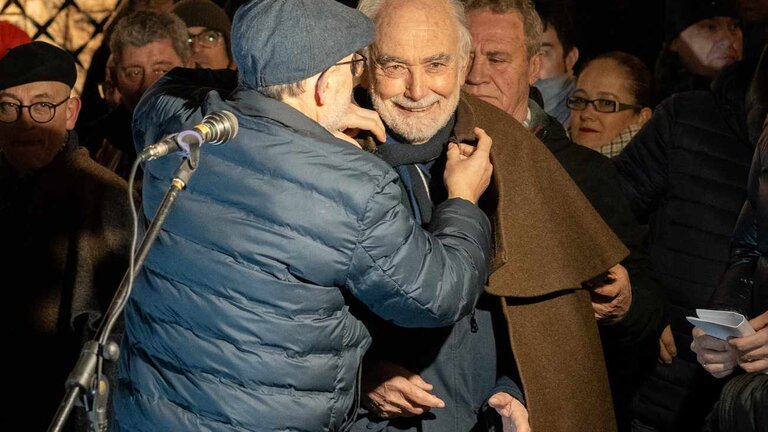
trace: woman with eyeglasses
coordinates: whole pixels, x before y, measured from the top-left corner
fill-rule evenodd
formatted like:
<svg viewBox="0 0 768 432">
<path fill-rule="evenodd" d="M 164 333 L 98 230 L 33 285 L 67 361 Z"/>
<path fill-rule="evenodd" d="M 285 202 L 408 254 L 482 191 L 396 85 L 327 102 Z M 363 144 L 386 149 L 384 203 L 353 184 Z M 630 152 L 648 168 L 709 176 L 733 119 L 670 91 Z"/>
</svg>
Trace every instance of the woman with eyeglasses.
<svg viewBox="0 0 768 432">
<path fill-rule="evenodd" d="M 616 156 L 651 117 L 651 75 L 647 67 L 637 57 L 621 52 L 611 52 L 597 57 L 586 64 L 578 77 L 575 89 L 567 100 L 567 105 L 571 110 L 571 137 L 575 143 L 594 149 L 609 157 Z"/>
</svg>

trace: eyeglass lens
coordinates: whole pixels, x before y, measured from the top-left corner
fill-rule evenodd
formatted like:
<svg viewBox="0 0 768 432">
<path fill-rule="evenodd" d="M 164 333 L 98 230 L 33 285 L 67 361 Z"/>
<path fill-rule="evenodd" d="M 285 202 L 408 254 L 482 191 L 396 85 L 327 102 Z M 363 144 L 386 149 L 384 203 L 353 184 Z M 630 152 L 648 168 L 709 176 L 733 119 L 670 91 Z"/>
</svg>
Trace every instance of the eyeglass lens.
<svg viewBox="0 0 768 432">
<path fill-rule="evenodd" d="M 46 123 L 53 119 L 55 115 L 57 105 L 46 102 L 40 102 L 29 105 L 22 105 L 6 102 L 0 102 L 0 121 L 10 123 L 16 122 L 20 117 L 22 109 L 26 108 L 30 116 L 35 122 L 42 123 Z"/>
<path fill-rule="evenodd" d="M 585 110 L 588 104 L 592 104 L 596 111 L 606 113 L 617 112 L 617 102 L 609 99 L 597 99 L 591 100 L 580 97 L 571 97 L 567 99 L 567 106 L 572 109 L 577 110 Z"/>
<path fill-rule="evenodd" d="M 201 46 L 209 48 L 215 47 L 218 43 L 222 35 L 220 32 L 213 30 L 207 30 L 202 32 L 195 35 L 188 34 L 187 44 L 192 45 L 196 42 Z"/>
</svg>

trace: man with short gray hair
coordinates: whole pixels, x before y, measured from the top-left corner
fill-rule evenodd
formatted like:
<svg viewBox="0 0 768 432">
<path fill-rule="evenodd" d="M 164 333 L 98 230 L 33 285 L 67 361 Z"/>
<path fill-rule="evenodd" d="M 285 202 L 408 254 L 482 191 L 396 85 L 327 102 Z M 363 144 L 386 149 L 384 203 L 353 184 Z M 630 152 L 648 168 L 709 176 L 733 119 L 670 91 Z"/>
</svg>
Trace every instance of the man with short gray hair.
<svg viewBox="0 0 768 432">
<path fill-rule="evenodd" d="M 229 111 L 239 120 L 239 132 L 227 145 L 205 147 L 196 173 L 167 220 L 141 272 L 125 312 L 126 334 L 120 363 L 121 381 L 114 399 L 117 430 L 296 431 L 346 431 L 359 405 L 360 362 L 371 341 L 368 330 L 352 311 L 362 305 L 379 316 L 403 326 L 430 327 L 449 325 L 470 313 L 487 277 L 486 257 L 490 248 L 490 223 L 476 203 L 490 180 L 489 137 L 478 128 L 478 148 L 456 144 L 451 147 L 444 178 L 449 197 L 434 213 L 429 233 L 417 225 L 402 202 L 398 176 L 386 163 L 359 148 L 342 131 L 351 127 L 370 131 L 384 140 L 384 129 L 376 113 L 351 104 L 352 86 L 362 73 L 363 57 L 357 53 L 374 39 L 373 24 L 363 14 L 331 0 L 253 0 L 239 9 L 233 22 L 232 51 L 238 67 L 238 84 L 233 93 L 200 88 L 201 79 L 233 72 L 228 70 L 176 69 L 150 89 L 135 110 L 134 133 L 141 147 L 200 122 L 205 113 Z M 144 198 L 147 215 L 153 213 L 180 160 L 169 157 L 145 164 Z"/>
<path fill-rule="evenodd" d="M 146 90 L 166 73 L 175 67 L 191 65 L 191 53 L 187 40 L 186 26 L 175 14 L 150 11 L 138 11 L 123 18 L 116 25 L 110 39 L 111 57 L 114 61 L 114 75 L 115 85 L 121 96 L 121 104 L 116 108 L 86 128 L 84 135 L 86 146 L 94 153 L 97 161 L 127 178 L 132 164 L 136 156 L 131 130 L 131 124 L 133 111 Z"/>
</svg>

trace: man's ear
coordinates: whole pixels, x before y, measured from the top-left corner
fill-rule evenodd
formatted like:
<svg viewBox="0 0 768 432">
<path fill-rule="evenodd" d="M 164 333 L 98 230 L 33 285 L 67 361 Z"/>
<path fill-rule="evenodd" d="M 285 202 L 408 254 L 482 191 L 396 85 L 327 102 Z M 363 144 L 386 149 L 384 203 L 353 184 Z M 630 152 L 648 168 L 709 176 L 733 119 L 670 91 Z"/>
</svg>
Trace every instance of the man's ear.
<svg viewBox="0 0 768 432">
<path fill-rule="evenodd" d="M 330 96 L 331 88 L 335 83 L 333 75 L 330 69 L 321 73 L 315 84 L 315 101 L 318 106 L 323 106 L 327 104 Z"/>
<path fill-rule="evenodd" d="M 74 129 L 81 107 L 81 101 L 79 97 L 73 96 L 65 103 L 66 109 L 66 129 L 69 130 Z"/>
<path fill-rule="evenodd" d="M 538 81 L 540 77 L 541 67 L 541 53 L 536 53 L 530 61 L 528 81 L 528 85 L 533 85 L 537 81 Z"/>
<path fill-rule="evenodd" d="M 566 56 L 565 59 L 566 72 L 571 75 L 573 75 L 575 65 L 578 61 L 579 57 L 579 51 L 577 47 L 573 47 Z"/>
</svg>

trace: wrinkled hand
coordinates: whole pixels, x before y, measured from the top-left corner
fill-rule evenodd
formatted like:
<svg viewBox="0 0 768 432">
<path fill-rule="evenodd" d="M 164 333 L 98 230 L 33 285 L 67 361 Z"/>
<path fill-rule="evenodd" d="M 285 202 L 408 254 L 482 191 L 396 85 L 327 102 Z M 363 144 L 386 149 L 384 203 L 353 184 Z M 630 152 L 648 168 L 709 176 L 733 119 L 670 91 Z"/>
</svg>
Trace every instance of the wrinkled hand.
<svg viewBox="0 0 768 432">
<path fill-rule="evenodd" d="M 502 419 L 503 432 L 530 432 L 531 430 L 528 419 L 528 411 L 522 403 L 507 393 L 500 392 L 493 395 L 488 401 L 489 406 L 495 409 Z"/>
<path fill-rule="evenodd" d="M 606 276 L 605 281 L 596 283 L 592 282 L 587 285 L 591 288 L 590 294 L 595 317 L 600 323 L 615 323 L 622 320 L 630 308 L 632 300 L 632 291 L 628 273 L 624 267 L 618 264 L 609 269 Z"/>
<path fill-rule="evenodd" d="M 748 372 L 764 372 L 768 371 L 768 311 L 751 320 L 750 323 L 756 331 L 756 334 L 739 338 L 731 338 L 728 342 L 729 346 L 735 350 L 739 367 Z"/>
<path fill-rule="evenodd" d="M 352 102 L 347 109 L 339 131 L 331 131 L 332 134 L 341 139 L 360 147 L 359 143 L 352 138 L 361 130 L 369 131 L 381 142 L 386 142 L 386 136 L 385 128 L 377 112 L 360 107 Z"/>
<path fill-rule="evenodd" d="M 478 139 L 477 147 L 464 144 L 450 143 L 448 149 L 446 167 L 444 173 L 444 180 L 449 198 L 462 198 L 476 204 L 482 194 L 489 185 L 493 168 L 489 158 L 492 140 L 483 129 L 475 127 L 474 131 Z"/>
<path fill-rule="evenodd" d="M 692 334 L 694 339 L 691 345 L 691 350 L 697 354 L 697 360 L 703 367 L 708 372 L 716 378 L 721 378 L 729 375 L 733 372 L 737 365 L 737 352 L 729 343 L 723 340 L 715 338 L 707 334 L 698 327 L 694 327 Z"/>
<path fill-rule="evenodd" d="M 670 325 L 667 325 L 664 329 L 659 339 L 660 352 L 658 359 L 660 363 L 671 364 L 674 358 L 677 354 L 676 347 L 672 331 Z"/>
<path fill-rule="evenodd" d="M 430 393 L 433 386 L 427 383 L 419 376 L 396 364 L 385 361 L 373 361 L 366 364 L 363 374 L 363 404 L 370 410 L 382 418 L 410 417 L 422 414 L 432 408 L 443 408 L 446 404 L 440 399 Z"/>
</svg>

